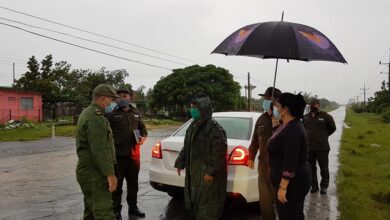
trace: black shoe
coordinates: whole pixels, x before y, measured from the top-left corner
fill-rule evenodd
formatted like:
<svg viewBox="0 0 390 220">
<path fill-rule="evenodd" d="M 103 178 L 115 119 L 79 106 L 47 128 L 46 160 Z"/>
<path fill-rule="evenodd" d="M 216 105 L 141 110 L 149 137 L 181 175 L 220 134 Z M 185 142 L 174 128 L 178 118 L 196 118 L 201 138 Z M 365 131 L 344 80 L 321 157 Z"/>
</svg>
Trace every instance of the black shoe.
<svg viewBox="0 0 390 220">
<path fill-rule="evenodd" d="M 323 188 L 320 190 L 320 194 L 327 194 L 327 189 Z"/>
<path fill-rule="evenodd" d="M 318 188 L 314 188 L 312 187 L 310 192 L 312 193 L 316 193 L 320 190 Z"/>
<path fill-rule="evenodd" d="M 145 217 L 145 213 L 143 213 L 140 209 L 136 208 L 130 211 L 129 212 L 129 216 L 134 216 L 143 218 Z"/>
</svg>

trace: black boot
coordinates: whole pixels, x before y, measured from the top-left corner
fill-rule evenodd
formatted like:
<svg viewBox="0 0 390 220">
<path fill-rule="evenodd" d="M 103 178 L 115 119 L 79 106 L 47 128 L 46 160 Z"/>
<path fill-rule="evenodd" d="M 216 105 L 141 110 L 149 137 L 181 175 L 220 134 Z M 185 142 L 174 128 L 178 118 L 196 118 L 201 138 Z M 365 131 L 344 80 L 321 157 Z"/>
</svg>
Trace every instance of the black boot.
<svg viewBox="0 0 390 220">
<path fill-rule="evenodd" d="M 136 208 L 135 208 L 131 210 L 129 210 L 129 217 L 132 216 L 134 216 L 143 218 L 145 217 L 145 213 L 141 211 L 137 206 Z"/>
<path fill-rule="evenodd" d="M 320 190 L 320 194 L 324 194 L 322 195 L 327 194 L 327 189 L 323 188 Z"/>
</svg>

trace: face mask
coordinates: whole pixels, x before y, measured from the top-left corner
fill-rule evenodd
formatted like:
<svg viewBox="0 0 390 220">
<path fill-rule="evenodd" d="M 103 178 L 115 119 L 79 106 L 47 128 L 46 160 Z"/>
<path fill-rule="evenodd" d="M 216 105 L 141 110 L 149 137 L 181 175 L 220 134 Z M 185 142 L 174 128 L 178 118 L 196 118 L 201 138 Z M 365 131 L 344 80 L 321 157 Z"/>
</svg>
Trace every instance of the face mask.
<svg viewBox="0 0 390 220">
<path fill-rule="evenodd" d="M 191 108 L 190 113 L 193 119 L 196 120 L 200 119 L 201 115 L 200 111 L 196 108 Z"/>
<path fill-rule="evenodd" d="M 112 102 L 108 105 L 110 106 L 105 107 L 105 111 L 106 113 L 110 113 L 114 110 L 117 105 L 116 102 Z"/>
<path fill-rule="evenodd" d="M 275 107 L 273 109 L 273 115 L 276 119 L 280 120 L 281 118 L 281 116 L 278 109 Z"/>
<path fill-rule="evenodd" d="M 272 103 L 272 101 L 270 100 L 264 100 L 263 103 L 263 108 L 266 113 L 270 108 Z"/>
<path fill-rule="evenodd" d="M 314 106 L 310 106 L 310 111 L 314 113 L 316 113 L 320 110 L 318 108 Z"/>
<path fill-rule="evenodd" d="M 118 102 L 117 106 L 118 104 L 118 107 L 128 107 L 130 102 L 128 102 L 130 101 L 126 99 L 122 99 Z"/>
</svg>

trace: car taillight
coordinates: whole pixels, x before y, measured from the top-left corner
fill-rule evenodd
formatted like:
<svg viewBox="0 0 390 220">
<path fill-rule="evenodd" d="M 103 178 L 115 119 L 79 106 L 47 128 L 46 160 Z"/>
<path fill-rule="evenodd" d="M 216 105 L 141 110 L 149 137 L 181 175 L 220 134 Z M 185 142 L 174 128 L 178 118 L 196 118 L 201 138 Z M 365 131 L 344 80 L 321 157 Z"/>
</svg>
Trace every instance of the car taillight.
<svg viewBox="0 0 390 220">
<path fill-rule="evenodd" d="M 161 143 L 159 142 L 155 144 L 152 149 L 152 156 L 153 158 L 162 159 Z"/>
<path fill-rule="evenodd" d="M 238 146 L 234 148 L 230 155 L 229 160 L 229 165 L 241 165 L 248 166 L 248 163 L 249 153 L 248 149 L 242 146 Z"/>
</svg>

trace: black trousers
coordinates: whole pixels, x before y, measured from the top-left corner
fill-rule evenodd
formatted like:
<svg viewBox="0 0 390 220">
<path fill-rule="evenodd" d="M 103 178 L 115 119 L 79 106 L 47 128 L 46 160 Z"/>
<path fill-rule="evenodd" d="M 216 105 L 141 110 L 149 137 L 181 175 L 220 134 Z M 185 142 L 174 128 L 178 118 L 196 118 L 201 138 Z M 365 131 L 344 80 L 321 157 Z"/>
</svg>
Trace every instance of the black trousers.
<svg viewBox="0 0 390 220">
<path fill-rule="evenodd" d="M 324 189 L 327 189 L 329 185 L 329 151 L 310 151 L 309 153 L 309 157 L 308 159 L 310 164 L 312 176 L 312 181 L 311 185 L 313 189 L 318 189 L 317 168 L 317 162 L 318 162 L 320 170 L 321 178 L 320 187 Z"/>
<path fill-rule="evenodd" d="M 113 192 L 112 196 L 114 213 L 120 213 L 122 209 L 121 201 L 122 203 L 123 183 L 126 179 L 127 189 L 127 195 L 126 200 L 130 210 L 134 210 L 137 206 L 138 182 L 138 177 L 140 169 L 140 160 L 125 156 L 123 157 L 119 156 L 115 159 L 117 159 L 117 166 L 115 170 L 117 179 L 118 179 L 118 183 L 117 190 Z"/>
<path fill-rule="evenodd" d="M 294 179 L 290 180 L 287 190 L 286 198 L 288 202 L 284 204 L 279 201 L 277 197 L 277 193 L 279 188 L 280 183 L 282 174 L 282 169 L 270 169 L 270 178 L 275 190 L 275 202 L 279 220 L 304 220 L 304 201 L 306 196 L 310 189 L 310 185 L 311 177 L 309 167 L 308 165 L 304 165 L 297 169 Z"/>
</svg>

